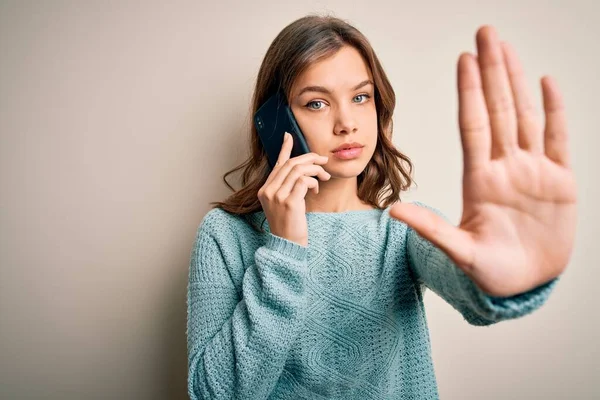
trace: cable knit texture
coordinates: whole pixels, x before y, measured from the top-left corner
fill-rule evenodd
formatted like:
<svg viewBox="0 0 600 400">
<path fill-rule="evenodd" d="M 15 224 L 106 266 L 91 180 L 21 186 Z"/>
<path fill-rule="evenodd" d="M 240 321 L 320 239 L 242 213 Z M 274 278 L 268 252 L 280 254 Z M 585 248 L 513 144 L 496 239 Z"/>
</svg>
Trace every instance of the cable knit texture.
<svg viewBox="0 0 600 400">
<path fill-rule="evenodd" d="M 422 293 L 428 288 L 445 300 L 472 325 L 484 326 L 526 315 L 544 305 L 559 277 L 525 293 L 503 298 L 487 296 L 439 249 L 402 222 L 390 217 L 388 209 L 378 209 L 330 213 L 316 212 L 307 214 L 309 241 L 306 247 L 272 234 L 266 220 L 263 233 L 253 229 L 250 222 L 260 226 L 264 219 L 263 211 L 248 215 L 248 220 L 216 208 L 209 211 L 200 223 L 191 253 L 187 299 L 188 390 L 191 399 L 439 399 L 431 353 L 431 346 Z M 443 216 L 437 209 L 415 202 L 419 206 L 426 207 Z"/>
</svg>

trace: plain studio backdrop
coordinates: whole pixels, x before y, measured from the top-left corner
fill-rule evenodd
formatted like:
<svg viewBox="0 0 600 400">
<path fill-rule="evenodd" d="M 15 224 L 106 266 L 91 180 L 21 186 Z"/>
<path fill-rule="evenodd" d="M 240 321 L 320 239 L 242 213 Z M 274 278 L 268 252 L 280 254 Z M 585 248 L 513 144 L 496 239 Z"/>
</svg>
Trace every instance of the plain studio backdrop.
<svg viewBox="0 0 600 400">
<path fill-rule="evenodd" d="M 533 314 L 487 327 L 474 327 L 430 290 L 425 297 L 435 367 L 441 399 L 598 399 L 600 316 L 597 299 L 599 216 L 600 126 L 598 122 L 600 8 L 595 1 L 301 1 L 185 1 L 161 2 L 115 1 L 3 1 L 0 7 L 0 172 L 1 179 L 0 242 L 0 399 L 186 399 L 187 366 L 186 343 L 186 290 L 189 259 L 195 233 L 211 202 L 229 194 L 221 175 L 245 159 L 250 100 L 259 64 L 275 35 L 292 21 L 312 12 L 338 16 L 354 24 L 371 41 L 396 91 L 394 144 L 414 161 L 417 188 L 404 195 L 403 200 L 419 200 L 441 209 L 456 224 L 461 217 L 462 155 L 457 119 L 456 64 L 461 51 L 475 51 L 475 31 L 483 24 L 495 25 L 501 37 L 514 45 L 523 63 L 530 88 L 541 112 L 540 78 L 547 73 L 556 78 L 566 103 L 572 160 L 579 188 L 579 220 L 575 248 L 568 268 L 546 304 Z"/>
</svg>

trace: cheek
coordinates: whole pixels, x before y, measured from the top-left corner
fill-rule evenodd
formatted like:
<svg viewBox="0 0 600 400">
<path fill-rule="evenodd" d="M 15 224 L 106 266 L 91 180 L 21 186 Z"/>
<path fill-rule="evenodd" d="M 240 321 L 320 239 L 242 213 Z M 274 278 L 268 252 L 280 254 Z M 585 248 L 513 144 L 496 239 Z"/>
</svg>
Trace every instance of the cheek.
<svg viewBox="0 0 600 400">
<path fill-rule="evenodd" d="M 329 120 L 326 117 L 312 116 L 301 113 L 297 115 L 295 114 L 296 121 L 305 138 L 308 145 L 312 152 L 324 153 L 322 148 L 325 144 L 319 143 L 318 137 L 326 137 L 325 132 L 329 132 L 333 129 Z"/>
<path fill-rule="evenodd" d="M 304 110 L 297 107 L 292 107 L 292 112 L 297 123 L 300 128 L 305 135 L 313 129 L 314 123 L 314 119 L 309 116 Z"/>
<path fill-rule="evenodd" d="M 294 113 L 295 118 L 298 124 L 303 131 L 305 130 L 308 132 L 314 130 L 321 130 L 325 128 L 329 125 L 330 121 L 330 116 L 325 112 L 312 112 L 304 110 L 299 111 Z"/>
<path fill-rule="evenodd" d="M 376 124 L 377 120 L 377 112 L 373 102 L 369 107 L 365 109 L 364 118 L 368 120 L 371 124 L 374 123 Z"/>
<path fill-rule="evenodd" d="M 378 117 L 375 109 L 374 108 L 366 110 L 361 115 L 359 122 L 359 126 L 369 137 L 376 136 L 378 128 Z"/>
</svg>

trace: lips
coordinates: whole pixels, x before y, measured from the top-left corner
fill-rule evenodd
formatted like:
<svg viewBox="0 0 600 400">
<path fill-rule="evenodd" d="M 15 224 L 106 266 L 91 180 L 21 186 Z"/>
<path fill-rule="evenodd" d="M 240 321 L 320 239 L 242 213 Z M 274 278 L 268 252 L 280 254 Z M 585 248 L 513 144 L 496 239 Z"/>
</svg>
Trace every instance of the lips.
<svg viewBox="0 0 600 400">
<path fill-rule="evenodd" d="M 335 149 L 334 148 L 333 152 L 337 152 L 343 150 L 347 150 L 355 148 L 359 148 L 364 147 L 363 145 L 359 143 L 354 142 L 352 143 L 345 143 L 339 146 Z"/>
<path fill-rule="evenodd" d="M 339 150 L 333 152 L 334 157 L 341 160 L 350 160 L 358 158 L 361 154 L 363 149 L 361 148 L 363 147 L 354 147 L 352 148 Z"/>
</svg>

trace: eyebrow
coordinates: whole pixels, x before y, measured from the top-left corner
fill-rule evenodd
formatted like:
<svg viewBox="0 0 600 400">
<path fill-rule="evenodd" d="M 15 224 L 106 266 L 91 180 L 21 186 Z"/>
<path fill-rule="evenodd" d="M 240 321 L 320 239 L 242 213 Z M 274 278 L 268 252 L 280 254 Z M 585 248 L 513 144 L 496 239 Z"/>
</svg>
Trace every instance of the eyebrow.
<svg viewBox="0 0 600 400">
<path fill-rule="evenodd" d="M 326 88 L 322 86 L 307 86 L 302 89 L 296 97 L 300 97 L 303 93 L 311 91 L 315 92 L 319 92 L 328 94 L 332 93 Z M 353 90 L 357 90 L 369 84 L 373 85 L 374 87 L 374 83 L 372 80 L 368 79 L 363 81 L 351 89 Z"/>
</svg>

